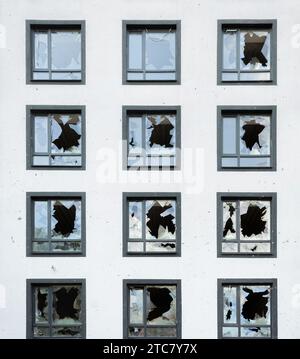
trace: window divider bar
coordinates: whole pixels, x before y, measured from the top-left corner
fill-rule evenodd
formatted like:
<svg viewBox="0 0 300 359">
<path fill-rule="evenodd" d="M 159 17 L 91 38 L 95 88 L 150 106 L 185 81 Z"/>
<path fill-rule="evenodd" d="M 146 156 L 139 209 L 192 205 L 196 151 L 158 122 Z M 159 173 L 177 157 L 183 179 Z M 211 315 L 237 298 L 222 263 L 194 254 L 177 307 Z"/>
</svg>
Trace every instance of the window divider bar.
<svg viewBox="0 0 300 359">
<path fill-rule="evenodd" d="M 144 253 L 146 253 L 146 202 L 144 199 L 142 202 L 142 231 L 143 249 Z"/>
<path fill-rule="evenodd" d="M 237 290 L 236 294 L 237 296 L 236 301 L 237 311 L 236 309 L 237 315 L 238 332 L 238 337 L 241 337 L 241 330 L 240 313 L 240 285 L 237 285 Z"/>
<path fill-rule="evenodd" d="M 142 32 L 142 66 L 143 76 L 143 80 L 146 80 L 146 33 L 144 29 Z"/>
<path fill-rule="evenodd" d="M 47 202 L 47 216 L 48 220 L 47 233 L 48 239 L 49 251 L 51 251 L 51 200 L 50 198 Z"/>
<path fill-rule="evenodd" d="M 147 337 L 147 331 L 146 333 L 147 325 L 147 320 L 146 316 L 147 312 L 146 304 L 147 306 L 147 301 L 146 284 L 143 288 L 143 316 L 144 332 L 144 337 Z"/>
<path fill-rule="evenodd" d="M 51 31 L 49 28 L 48 33 L 48 63 L 49 75 L 49 79 L 52 80 L 52 74 L 51 70 L 52 66 L 51 61 Z"/>
</svg>

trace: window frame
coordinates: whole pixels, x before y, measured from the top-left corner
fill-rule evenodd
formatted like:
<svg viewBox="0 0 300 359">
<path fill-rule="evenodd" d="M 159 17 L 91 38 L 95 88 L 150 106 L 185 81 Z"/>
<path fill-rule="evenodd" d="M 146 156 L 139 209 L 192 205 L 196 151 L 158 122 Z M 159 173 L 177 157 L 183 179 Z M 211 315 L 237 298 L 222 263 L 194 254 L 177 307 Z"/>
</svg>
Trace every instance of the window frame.
<svg viewBox="0 0 300 359">
<path fill-rule="evenodd" d="M 217 106 L 217 171 L 267 171 L 277 171 L 277 106 L 232 106 L 228 105 L 224 106 L 221 106 Z M 270 167 L 222 167 L 223 147 L 223 125 L 222 127 L 223 121 L 224 113 L 230 115 L 237 116 L 243 114 L 263 114 L 261 115 L 270 114 Z M 237 158 L 241 156 L 238 153 L 236 156 L 230 156 Z M 238 132 L 236 136 L 239 136 Z M 253 156 L 247 156 L 248 158 Z"/>
<path fill-rule="evenodd" d="M 228 257 L 233 258 L 277 258 L 277 193 L 275 192 L 217 192 L 217 258 L 224 258 Z M 270 242 L 271 248 L 270 253 L 247 253 L 243 252 L 227 253 L 222 252 L 223 234 L 223 205 L 224 199 L 229 200 L 247 200 L 251 199 L 260 200 L 270 200 L 270 241 L 264 241 L 264 243 Z M 235 242 L 240 243 L 240 239 Z"/>
<path fill-rule="evenodd" d="M 26 84 L 35 84 L 33 85 L 42 84 L 52 84 L 59 85 L 65 84 L 84 85 L 86 82 L 86 66 L 85 39 L 86 35 L 85 24 L 85 20 L 26 20 Z M 81 34 L 81 80 L 50 80 L 52 79 L 45 80 L 33 80 L 33 61 L 34 57 L 33 55 L 34 51 L 33 36 L 34 29 L 45 29 L 49 30 L 56 29 L 72 29 L 75 28 L 80 28 Z"/>
<path fill-rule="evenodd" d="M 131 170 L 165 170 L 181 170 L 181 106 L 136 106 L 132 105 L 130 106 L 122 106 L 122 138 L 123 142 L 122 146 L 123 150 L 123 160 L 122 167 L 124 171 Z M 175 157 L 176 161 L 176 166 L 128 166 L 128 117 L 130 112 L 134 113 L 139 114 L 158 113 L 156 114 L 162 113 L 175 112 L 176 120 L 175 136 L 176 142 L 176 149 L 175 147 L 176 155 Z"/>
<path fill-rule="evenodd" d="M 26 257 L 86 257 L 86 196 L 85 192 L 27 192 L 26 195 Z M 62 199 L 71 200 L 75 198 L 81 199 L 81 251 L 75 252 L 50 252 L 52 251 L 44 252 L 33 252 L 32 247 L 33 238 L 33 234 L 34 228 L 33 229 L 34 219 L 33 204 L 35 200 L 43 199 L 47 200 L 56 199 Z"/>
<path fill-rule="evenodd" d="M 181 280 L 173 279 L 123 279 L 123 339 L 129 339 L 138 340 L 145 339 L 149 340 L 156 339 L 181 339 L 182 333 L 182 303 L 181 284 Z M 130 316 L 129 311 L 129 286 L 133 286 L 135 285 L 143 287 L 151 285 L 154 286 L 176 286 L 176 325 L 177 337 L 146 337 L 148 336 L 140 337 L 128 337 L 128 329 L 130 325 L 129 320 Z M 144 327 L 146 327 L 148 323 L 143 323 Z"/>
<path fill-rule="evenodd" d="M 66 105 L 63 106 L 59 105 L 55 105 L 51 106 L 47 105 L 27 105 L 26 108 L 26 170 L 44 170 L 46 171 L 51 170 L 55 170 L 62 171 L 60 170 L 75 171 L 86 170 L 86 111 L 84 105 L 78 105 L 74 106 Z M 33 147 L 34 135 L 33 116 L 38 113 L 43 114 L 60 113 L 58 112 L 66 113 L 71 112 L 69 113 L 75 112 L 80 113 L 81 119 L 81 166 L 54 166 L 50 165 L 46 166 L 40 166 L 42 165 L 34 166 L 33 163 L 34 149 Z"/>
<path fill-rule="evenodd" d="M 81 279 L 75 278 L 77 279 L 26 279 L 26 318 L 27 316 L 26 325 L 26 338 L 29 339 L 64 339 L 86 339 L 86 279 L 81 278 Z M 50 337 L 34 337 L 33 332 L 33 327 L 34 321 L 33 317 L 34 313 L 34 300 L 33 291 L 34 287 L 40 285 L 45 285 L 50 287 L 57 285 L 81 285 L 81 318 L 82 322 L 81 329 L 81 337 Z"/>
<path fill-rule="evenodd" d="M 217 280 L 217 287 L 218 297 L 217 306 L 218 328 L 218 339 L 224 339 L 228 340 L 235 339 L 245 339 L 249 340 L 258 339 L 277 339 L 278 332 L 277 314 L 278 310 L 277 297 L 277 278 L 236 278 L 232 279 L 226 278 L 221 278 Z M 223 286 L 225 285 L 263 285 L 269 285 L 272 287 L 271 304 L 271 311 L 270 316 L 271 324 L 270 322 L 271 333 L 270 337 L 232 337 L 223 337 L 223 331 L 222 333 L 223 323 L 223 314 L 224 316 L 223 308 Z M 240 328 L 241 324 L 237 327 Z M 240 297 L 237 299 L 240 300 Z"/>
<path fill-rule="evenodd" d="M 123 257 L 181 257 L 181 193 L 177 192 L 123 192 L 123 213 L 122 217 L 123 221 Z M 176 242 L 176 251 L 171 253 L 165 252 L 128 252 L 127 248 L 129 236 L 129 231 L 128 220 L 129 216 L 128 209 L 128 201 L 132 199 L 144 200 L 153 199 L 157 199 L 174 199 L 176 202 Z M 142 238 L 140 242 L 146 242 L 146 238 Z"/>
<path fill-rule="evenodd" d="M 218 20 L 217 25 L 218 29 L 217 31 L 218 35 L 217 40 L 217 85 L 223 85 L 221 86 L 232 85 L 277 85 L 277 19 L 263 19 L 259 20 L 253 19 L 225 19 L 221 19 L 223 20 Z M 270 80 L 251 80 L 243 81 L 239 80 L 235 81 L 222 81 L 223 61 L 223 28 L 230 26 L 236 27 L 238 29 L 251 26 L 255 27 L 259 29 L 260 26 L 269 27 L 271 30 L 271 36 L 270 49 L 271 47 L 270 62 L 271 65 L 270 70 Z"/>
<path fill-rule="evenodd" d="M 163 84 L 168 85 L 177 85 L 181 84 L 181 20 L 122 20 L 122 85 L 161 85 Z M 127 80 L 128 60 L 128 28 L 144 28 L 147 26 L 156 28 L 172 26 L 176 29 L 175 44 L 176 53 L 175 56 L 175 70 L 176 80 Z"/>
</svg>

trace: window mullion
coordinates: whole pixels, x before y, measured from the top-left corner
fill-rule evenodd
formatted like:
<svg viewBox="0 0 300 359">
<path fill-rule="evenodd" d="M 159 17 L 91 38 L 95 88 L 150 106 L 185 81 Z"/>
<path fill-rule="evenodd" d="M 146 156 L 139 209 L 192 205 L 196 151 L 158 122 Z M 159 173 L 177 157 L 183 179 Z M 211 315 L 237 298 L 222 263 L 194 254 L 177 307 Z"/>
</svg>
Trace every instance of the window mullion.
<svg viewBox="0 0 300 359">
<path fill-rule="evenodd" d="M 144 253 L 146 253 L 146 202 L 144 199 L 142 202 L 142 231 L 143 249 Z"/>
<path fill-rule="evenodd" d="M 236 146 L 237 158 L 237 162 L 238 160 L 237 166 L 240 167 L 240 116 L 241 115 L 237 114 L 236 119 Z"/>
<path fill-rule="evenodd" d="M 238 242 L 238 253 L 240 253 L 240 232 L 241 228 L 240 221 L 240 201 L 239 199 L 236 203 L 236 222 L 237 226 L 236 224 L 237 233 L 236 238 Z"/>
<path fill-rule="evenodd" d="M 237 311 L 237 316 L 238 332 L 238 337 L 241 337 L 241 328 L 240 313 L 241 315 L 240 310 L 240 285 L 237 286 L 237 291 L 236 295 L 237 295 L 236 301 Z"/>
<path fill-rule="evenodd" d="M 143 80 L 146 80 L 146 32 L 144 29 L 142 32 L 142 66 L 143 76 Z"/>
<path fill-rule="evenodd" d="M 49 332 L 51 338 L 53 336 L 52 329 L 53 329 L 52 326 L 53 322 L 52 324 L 53 317 L 52 319 L 53 311 L 53 287 L 50 287 L 49 285 L 48 290 L 49 297 L 48 300 L 48 314 Z"/>
<path fill-rule="evenodd" d="M 49 75 L 49 79 L 52 80 L 52 71 L 51 54 L 51 46 L 52 48 L 51 44 L 52 40 L 51 35 L 51 31 L 49 28 L 48 33 L 48 67 Z"/>
<path fill-rule="evenodd" d="M 47 208 L 48 222 L 48 226 L 47 230 L 48 229 L 47 233 L 48 241 L 49 251 L 51 251 L 51 199 L 47 201 Z"/>
<path fill-rule="evenodd" d="M 148 336 L 145 334 L 147 334 L 146 330 L 147 326 L 147 315 L 146 317 L 147 311 L 147 293 L 146 286 L 144 286 L 143 291 L 143 315 L 144 331 L 144 337 Z"/>
<path fill-rule="evenodd" d="M 51 161 L 51 151 L 52 135 L 52 119 L 50 114 L 48 114 L 48 152 L 49 166 L 53 165 L 52 164 Z"/>
</svg>

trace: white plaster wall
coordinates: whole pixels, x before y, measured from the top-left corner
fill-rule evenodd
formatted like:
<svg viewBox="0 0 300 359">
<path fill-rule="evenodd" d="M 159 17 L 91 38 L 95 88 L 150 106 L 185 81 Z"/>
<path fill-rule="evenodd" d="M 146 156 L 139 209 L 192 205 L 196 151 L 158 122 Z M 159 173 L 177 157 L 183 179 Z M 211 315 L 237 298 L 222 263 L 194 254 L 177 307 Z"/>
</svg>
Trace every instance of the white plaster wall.
<svg viewBox="0 0 300 359">
<path fill-rule="evenodd" d="M 300 50 L 292 28 L 300 22 L 300 2 L 296 0 L 55 0 L 0 0 L 0 199 L 0 338 L 24 338 L 26 327 L 26 278 L 87 278 L 87 338 L 122 338 L 122 278 L 182 279 L 182 338 L 217 338 L 217 278 L 278 278 L 278 333 L 280 338 L 300 338 L 300 269 L 299 184 L 300 180 L 299 121 Z M 182 147 L 200 151 L 200 163 L 194 162 L 194 174 L 198 173 L 200 186 L 197 194 L 195 186 L 186 183 L 188 175 L 182 183 L 158 183 L 147 179 L 147 174 L 131 173 L 132 180 L 144 179 L 144 183 L 101 183 L 101 152 L 105 147 L 117 154 L 121 136 L 121 105 L 160 105 L 182 105 Z M 278 259 L 216 259 L 216 195 L 217 191 L 273 191 L 278 193 Z M 230 173 L 216 171 L 216 105 L 277 105 L 278 111 L 278 168 L 277 172 Z M 217 19 L 278 19 L 278 86 L 216 86 Z M 25 195 L 27 191 L 85 191 L 87 195 L 87 258 L 25 258 L 26 231 Z M 25 108 L 26 104 L 39 105 L 86 105 L 87 125 L 87 171 L 25 171 Z M 182 84 L 178 86 L 127 86 L 121 84 L 122 72 L 121 23 L 122 19 L 180 19 L 182 27 Z M 182 191 L 182 258 L 122 258 L 122 191 Z M 66 20 L 86 20 L 87 85 L 25 85 L 25 19 Z M 114 169 L 121 173 L 121 163 L 114 162 Z"/>
</svg>

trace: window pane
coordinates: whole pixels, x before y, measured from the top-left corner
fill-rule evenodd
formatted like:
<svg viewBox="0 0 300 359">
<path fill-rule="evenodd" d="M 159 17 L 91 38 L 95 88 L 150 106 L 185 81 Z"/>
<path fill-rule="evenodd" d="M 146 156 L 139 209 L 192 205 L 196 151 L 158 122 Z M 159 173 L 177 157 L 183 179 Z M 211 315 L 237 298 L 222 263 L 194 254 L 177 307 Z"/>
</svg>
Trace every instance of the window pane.
<svg viewBox="0 0 300 359">
<path fill-rule="evenodd" d="M 147 328 L 146 331 L 147 337 L 176 337 L 176 328 Z"/>
<path fill-rule="evenodd" d="M 223 242 L 222 245 L 222 253 L 237 253 L 238 251 L 238 244 L 236 243 L 232 243 L 228 242 L 230 243 Z"/>
<path fill-rule="evenodd" d="M 271 167 L 270 160 L 270 158 L 263 158 L 265 157 L 259 158 L 251 158 L 247 157 L 249 158 L 240 158 L 240 167 Z"/>
<path fill-rule="evenodd" d="M 34 156 L 33 159 L 33 165 L 36 166 L 45 166 L 49 165 L 49 157 L 47 156 Z"/>
<path fill-rule="evenodd" d="M 52 80 L 53 80 L 76 81 L 81 80 L 81 73 L 79 72 L 52 72 Z"/>
<path fill-rule="evenodd" d="M 70 326 L 72 327 L 64 327 L 58 328 L 60 327 L 54 327 L 52 330 L 52 336 L 55 337 L 81 337 L 80 329 L 79 325 L 78 327 Z"/>
<path fill-rule="evenodd" d="M 176 74 L 175 72 L 165 73 L 152 73 L 148 72 L 150 73 L 146 73 L 146 80 L 159 81 L 171 81 L 176 80 Z"/>
<path fill-rule="evenodd" d="M 222 158 L 222 167 L 237 167 L 238 165 L 238 163 L 237 158 Z"/>
<path fill-rule="evenodd" d="M 37 239 L 46 239 L 48 235 L 48 225 L 47 227 L 48 221 L 48 212 L 47 210 L 48 206 L 47 201 L 34 201 L 34 238 Z"/>
<path fill-rule="evenodd" d="M 223 154 L 236 154 L 236 118 L 223 117 Z"/>
<path fill-rule="evenodd" d="M 59 114 L 51 116 L 51 153 L 69 153 L 76 154 L 81 153 L 81 119 L 79 115 L 60 115 Z"/>
<path fill-rule="evenodd" d="M 236 55 L 237 43 L 236 36 L 237 38 L 236 31 L 225 31 L 225 33 L 223 33 L 223 68 L 226 69 L 235 69 L 236 67 Z"/>
<path fill-rule="evenodd" d="M 128 336 L 131 337 L 144 337 L 144 328 L 134 327 L 130 327 L 128 331 Z"/>
<path fill-rule="evenodd" d="M 129 238 L 133 239 L 136 238 L 141 239 L 142 237 L 142 202 L 133 202 L 131 201 L 128 203 L 129 209 L 128 208 L 129 214 Z"/>
<path fill-rule="evenodd" d="M 47 327 L 36 327 L 36 325 L 33 329 L 33 336 L 36 337 L 44 337 L 49 336 L 49 328 Z"/>
<path fill-rule="evenodd" d="M 237 337 L 239 336 L 238 331 L 238 327 L 223 327 L 222 331 L 223 333 L 223 337 Z"/>
<path fill-rule="evenodd" d="M 46 116 L 34 116 L 34 151 L 38 153 L 40 152 L 44 152 L 48 153 L 48 117 Z"/>
<path fill-rule="evenodd" d="M 231 240 L 236 239 L 236 203 L 234 202 L 229 202 L 225 201 L 227 202 L 223 202 L 223 238 L 229 240 L 227 239 Z"/>
<path fill-rule="evenodd" d="M 130 312 L 129 314 L 130 318 L 130 323 L 133 324 L 143 324 L 143 289 L 131 288 L 130 288 L 129 292 Z"/>
<path fill-rule="evenodd" d="M 144 250 L 144 242 L 128 242 L 127 248 L 128 252 L 143 252 Z"/>
<path fill-rule="evenodd" d="M 176 325 L 176 286 L 148 286 L 146 289 L 147 315 L 147 325 Z"/>
<path fill-rule="evenodd" d="M 57 200 L 55 201 L 51 201 L 51 237 L 54 239 L 81 239 L 81 201 L 77 200 Z"/>
<path fill-rule="evenodd" d="M 37 287 L 35 288 L 34 289 L 34 293 L 35 313 L 35 323 L 47 323 L 48 321 L 48 288 L 42 287 Z"/>
<path fill-rule="evenodd" d="M 175 31 L 150 31 L 146 30 L 146 70 L 175 70 Z"/>
<path fill-rule="evenodd" d="M 270 68 L 270 31 L 241 31 L 240 40 L 241 38 L 240 48 L 241 58 L 240 63 L 241 69 L 254 70 L 262 70 L 260 69 L 269 70 Z"/>
<path fill-rule="evenodd" d="M 53 287 L 53 323 L 56 325 L 68 326 L 69 325 L 80 323 L 81 313 L 81 295 L 80 286 L 75 286 L 67 285 L 65 286 Z M 70 332 L 69 335 L 73 335 Z"/>
<path fill-rule="evenodd" d="M 146 200 L 146 239 L 176 239 L 175 209 L 175 200 Z"/>
<path fill-rule="evenodd" d="M 238 74 L 236 73 L 229 73 L 229 72 L 227 73 L 223 72 L 222 75 L 222 81 L 238 81 Z"/>
<path fill-rule="evenodd" d="M 136 80 L 137 81 L 143 80 L 144 78 L 144 77 L 143 73 L 128 73 L 127 76 L 127 80 L 132 81 Z"/>
<path fill-rule="evenodd" d="M 224 308 L 223 319 L 224 323 L 237 323 L 237 301 L 236 303 L 237 295 L 237 288 L 229 285 L 230 286 L 224 286 L 223 289 L 223 302 Z"/>
<path fill-rule="evenodd" d="M 270 116 L 260 116 L 248 115 L 246 116 L 240 116 L 240 155 L 270 155 Z"/>
<path fill-rule="evenodd" d="M 49 80 L 49 73 L 47 72 L 33 72 L 33 80 Z"/>
<path fill-rule="evenodd" d="M 251 286 L 240 286 L 240 293 L 241 315 L 241 324 L 260 325 L 266 325 L 270 324 L 270 294 L 271 290 L 270 286 L 263 285 Z"/>
<path fill-rule="evenodd" d="M 128 53 L 129 58 L 128 63 L 129 69 L 142 69 L 142 33 L 137 33 L 129 32 L 128 36 L 129 46 L 129 50 L 128 48 L 129 54 Z"/>
<path fill-rule="evenodd" d="M 51 156 L 51 165 L 54 166 L 77 166 L 77 167 L 82 165 L 82 161 L 80 156 Z"/>
<path fill-rule="evenodd" d="M 265 72 L 267 73 L 262 72 L 258 72 L 246 73 L 241 72 L 240 75 L 240 80 L 243 81 L 269 81 L 270 79 L 270 72 Z"/>
<path fill-rule="evenodd" d="M 129 117 L 128 120 L 128 150 L 130 155 L 137 154 L 141 154 L 143 145 L 142 144 L 142 117 Z"/>
<path fill-rule="evenodd" d="M 57 69 L 62 70 L 81 70 L 81 35 L 80 31 L 60 31 L 56 32 L 51 32 L 51 51 L 52 69 L 55 70 Z"/>
<path fill-rule="evenodd" d="M 270 337 L 271 335 L 271 328 L 269 327 L 241 327 L 241 337 Z"/>
<path fill-rule="evenodd" d="M 176 252 L 176 242 L 158 242 L 154 241 L 156 242 L 147 242 L 146 245 L 146 252 L 165 252 L 169 253 Z"/>
<path fill-rule="evenodd" d="M 47 69 L 48 67 L 48 36 L 47 32 L 35 32 L 34 35 L 34 46 L 35 50 L 34 63 L 34 67 L 37 69 Z"/>
<path fill-rule="evenodd" d="M 166 154 L 168 155 L 175 154 L 176 145 L 175 140 L 175 115 L 147 115 L 146 118 L 146 149 L 148 154 L 153 154 L 157 155 Z"/>
<path fill-rule="evenodd" d="M 69 242 L 65 241 L 55 242 L 51 241 L 51 250 L 57 252 L 80 252 L 81 250 L 81 243 L 79 242 L 73 242 L 75 241 Z"/>
<path fill-rule="evenodd" d="M 240 252 L 251 253 L 251 254 L 260 253 L 270 253 L 271 251 L 271 244 L 269 243 L 241 243 L 240 246 Z"/>
</svg>

